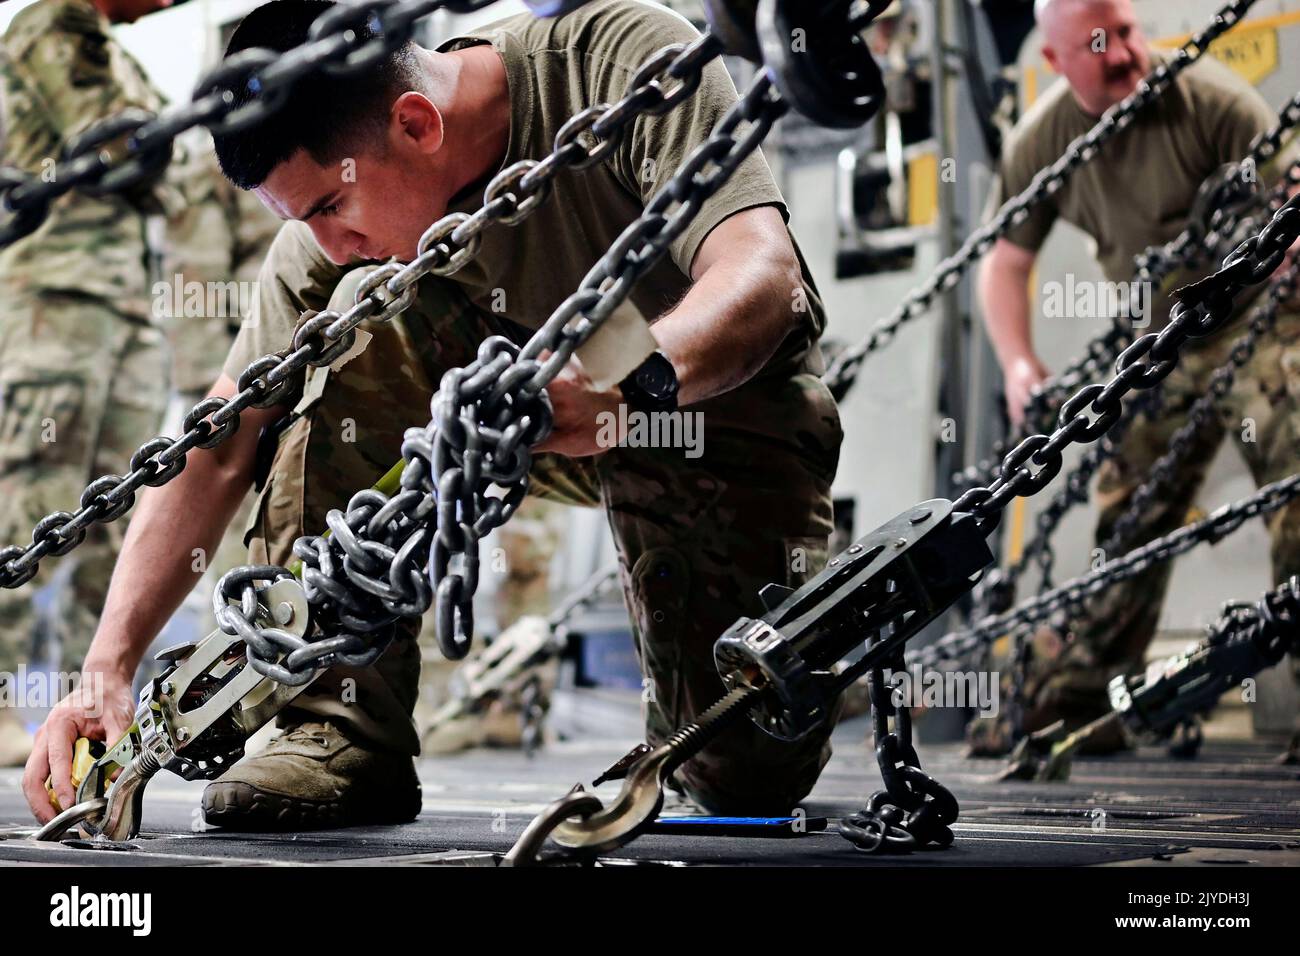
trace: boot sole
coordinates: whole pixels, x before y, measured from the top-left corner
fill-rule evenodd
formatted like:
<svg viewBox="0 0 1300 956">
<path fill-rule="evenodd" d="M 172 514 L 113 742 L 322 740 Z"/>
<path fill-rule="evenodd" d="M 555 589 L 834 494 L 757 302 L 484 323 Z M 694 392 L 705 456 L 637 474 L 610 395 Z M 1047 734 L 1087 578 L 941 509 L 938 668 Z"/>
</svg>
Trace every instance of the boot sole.
<svg viewBox="0 0 1300 956">
<path fill-rule="evenodd" d="M 367 801 L 368 810 L 359 809 L 356 801 L 343 800 L 315 801 L 262 790 L 247 783 L 217 781 L 205 788 L 202 799 L 203 817 L 208 824 L 235 832 L 279 832 L 327 829 L 352 826 L 401 824 L 410 822 L 418 816 L 421 804 L 420 792 L 417 785 L 412 799 L 405 801 Z"/>
</svg>

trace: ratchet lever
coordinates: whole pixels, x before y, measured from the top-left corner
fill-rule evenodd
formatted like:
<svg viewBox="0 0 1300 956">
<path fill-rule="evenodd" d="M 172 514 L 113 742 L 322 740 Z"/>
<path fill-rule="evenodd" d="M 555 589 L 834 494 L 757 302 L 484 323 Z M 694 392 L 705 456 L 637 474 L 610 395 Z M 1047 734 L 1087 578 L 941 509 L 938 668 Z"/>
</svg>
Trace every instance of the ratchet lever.
<svg viewBox="0 0 1300 956">
<path fill-rule="evenodd" d="M 35 839 L 57 840 L 75 826 L 84 836 L 120 841 L 133 839 L 139 832 L 144 785 L 164 768 L 187 779 L 217 777 L 242 756 L 245 740 L 304 690 L 311 681 L 298 685 L 281 684 L 250 667 L 243 638 L 217 629 L 200 642 L 169 649 L 157 655 L 170 666 L 141 691 L 133 725 L 114 745 L 85 768 L 92 754 L 90 741 L 78 742 L 74 771 L 78 802 L 38 831 Z M 310 628 L 310 609 L 301 583 L 285 577 L 256 590 L 258 623 L 301 638 Z"/>
<path fill-rule="evenodd" d="M 77 742 L 74 754 L 72 779 L 77 788 L 77 803 L 59 814 L 36 832 L 34 840 L 57 841 L 75 826 L 85 839 L 101 835 L 120 842 L 138 835 L 143 784 L 158 770 L 157 760 L 141 751 L 138 726 L 134 723 L 111 748 L 104 750 L 102 744 L 81 737 Z M 45 782 L 53 806 L 60 807 L 53 793 L 52 779 Z M 103 752 L 90 763 L 97 750 Z"/>
</svg>

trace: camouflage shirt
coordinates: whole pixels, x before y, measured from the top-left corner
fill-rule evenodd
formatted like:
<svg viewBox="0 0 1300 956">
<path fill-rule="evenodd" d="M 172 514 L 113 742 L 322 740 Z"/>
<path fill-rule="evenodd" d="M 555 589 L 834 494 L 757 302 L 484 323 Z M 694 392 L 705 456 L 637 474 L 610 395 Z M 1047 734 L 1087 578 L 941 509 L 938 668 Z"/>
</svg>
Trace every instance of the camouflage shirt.
<svg viewBox="0 0 1300 956">
<path fill-rule="evenodd" d="M 93 122 L 130 106 L 157 111 L 164 103 L 138 63 L 114 40 L 108 20 L 86 0 L 40 0 L 17 14 L 0 43 L 0 100 L 3 104 L 4 162 L 33 175 L 51 175 L 65 143 Z M 181 191 L 164 178 L 139 185 L 131 194 L 93 197 L 75 190 L 55 201 L 44 224 L 30 236 L 0 251 L 0 281 L 41 289 L 69 290 L 111 300 L 123 312 L 147 316 L 148 258 L 144 216 L 154 213 L 175 215 L 183 205 Z"/>
</svg>

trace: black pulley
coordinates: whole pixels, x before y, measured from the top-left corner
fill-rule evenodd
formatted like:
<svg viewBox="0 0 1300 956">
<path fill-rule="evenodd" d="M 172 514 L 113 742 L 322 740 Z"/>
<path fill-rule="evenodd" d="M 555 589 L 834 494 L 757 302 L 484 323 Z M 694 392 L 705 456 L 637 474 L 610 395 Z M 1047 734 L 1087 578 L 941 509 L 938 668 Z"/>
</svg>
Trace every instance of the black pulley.
<svg viewBox="0 0 1300 956">
<path fill-rule="evenodd" d="M 797 110 L 820 125 L 841 128 L 858 127 L 873 117 L 883 106 L 885 95 L 882 73 L 861 33 L 870 14 L 863 16 L 854 0 L 802 0 L 797 4 L 786 0 L 759 0 L 756 21 L 763 58 L 781 95 Z"/>
</svg>

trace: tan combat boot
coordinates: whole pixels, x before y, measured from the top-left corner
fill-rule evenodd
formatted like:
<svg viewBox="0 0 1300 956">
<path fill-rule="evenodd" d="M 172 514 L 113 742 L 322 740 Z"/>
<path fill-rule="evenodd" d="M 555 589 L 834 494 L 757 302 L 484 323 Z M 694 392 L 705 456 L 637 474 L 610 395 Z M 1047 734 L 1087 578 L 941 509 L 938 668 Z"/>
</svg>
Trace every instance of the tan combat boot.
<svg viewBox="0 0 1300 956">
<path fill-rule="evenodd" d="M 412 755 L 372 750 L 352 741 L 332 722 L 305 721 L 272 740 L 262 752 L 242 760 L 204 790 L 202 803 L 205 822 L 227 829 L 247 832 L 316 829 L 373 824 L 409 823 L 421 810 L 422 794 Z"/>
</svg>

